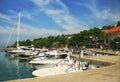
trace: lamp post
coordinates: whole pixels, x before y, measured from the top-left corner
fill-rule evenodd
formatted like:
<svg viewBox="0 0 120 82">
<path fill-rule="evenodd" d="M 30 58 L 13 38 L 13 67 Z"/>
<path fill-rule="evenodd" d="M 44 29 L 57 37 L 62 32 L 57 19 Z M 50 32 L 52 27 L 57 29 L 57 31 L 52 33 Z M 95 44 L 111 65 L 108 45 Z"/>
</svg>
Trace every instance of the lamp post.
<svg viewBox="0 0 120 82">
<path fill-rule="evenodd" d="M 118 45 L 119 43 L 120 42 L 116 42 L 117 46 L 117 50 L 118 50 L 118 46 L 120 45 Z"/>
<path fill-rule="evenodd" d="M 90 42 L 89 46 L 92 47 L 91 44 L 92 46 L 92 42 L 93 36 L 91 35 L 88 37 L 90 38 Z"/>
<path fill-rule="evenodd" d="M 69 45 L 70 41 L 68 41 L 72 38 L 71 37 L 70 35 L 68 38 L 67 36 L 67 47 L 69 47 Z"/>
</svg>

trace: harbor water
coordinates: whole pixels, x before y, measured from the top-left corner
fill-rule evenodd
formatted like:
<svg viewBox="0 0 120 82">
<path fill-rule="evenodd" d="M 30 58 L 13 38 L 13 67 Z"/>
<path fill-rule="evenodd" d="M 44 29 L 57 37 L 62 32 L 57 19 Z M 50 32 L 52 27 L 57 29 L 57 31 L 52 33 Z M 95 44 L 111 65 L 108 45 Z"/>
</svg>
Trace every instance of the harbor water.
<svg viewBox="0 0 120 82">
<path fill-rule="evenodd" d="M 15 57 L 11 55 L 5 55 L 7 54 L 3 51 L 5 50 L 0 50 L 0 82 L 3 81 L 5 81 L 17 79 L 28 78 L 33 77 L 32 74 L 33 68 L 32 67 L 28 62 L 28 60 L 17 58 L 19 57 Z"/>
</svg>

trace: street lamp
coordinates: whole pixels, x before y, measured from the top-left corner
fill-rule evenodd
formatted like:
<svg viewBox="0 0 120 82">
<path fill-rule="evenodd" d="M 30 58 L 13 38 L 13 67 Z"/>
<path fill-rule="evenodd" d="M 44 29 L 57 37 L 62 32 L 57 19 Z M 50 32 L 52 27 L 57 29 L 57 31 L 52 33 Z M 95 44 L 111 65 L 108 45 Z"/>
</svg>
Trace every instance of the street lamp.
<svg viewBox="0 0 120 82">
<path fill-rule="evenodd" d="M 120 42 L 116 42 L 117 46 L 117 50 L 118 50 L 118 46 L 120 45 L 118 45 L 119 43 Z"/>
<path fill-rule="evenodd" d="M 90 38 L 90 42 L 89 47 L 92 47 L 92 42 L 93 36 L 91 35 L 88 37 Z"/>
</svg>

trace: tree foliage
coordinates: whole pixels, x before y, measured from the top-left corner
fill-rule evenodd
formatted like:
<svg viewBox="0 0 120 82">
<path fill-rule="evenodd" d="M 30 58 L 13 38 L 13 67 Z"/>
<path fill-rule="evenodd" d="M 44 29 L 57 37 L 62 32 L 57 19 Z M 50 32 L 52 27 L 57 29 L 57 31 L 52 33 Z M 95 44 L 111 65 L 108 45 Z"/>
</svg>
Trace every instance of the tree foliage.
<svg viewBox="0 0 120 82">
<path fill-rule="evenodd" d="M 77 48 L 79 48 L 83 46 L 90 47 L 99 47 L 101 43 L 102 44 L 106 38 L 105 37 L 105 33 L 102 32 L 101 29 L 97 28 L 93 28 L 91 29 L 82 31 L 79 33 L 77 33 L 69 35 L 64 35 L 64 34 L 56 36 L 50 36 L 42 38 L 43 37 L 32 40 L 20 41 L 19 44 L 20 42 L 20 46 L 28 46 L 32 45 L 37 48 L 44 48 L 42 47 L 50 48 L 54 47 L 57 48 L 61 47 L 65 47 L 66 44 L 68 47 Z M 12 45 L 15 46 L 16 46 L 16 42 Z"/>
<path fill-rule="evenodd" d="M 49 36 L 45 38 L 41 38 L 43 37 L 32 40 L 34 41 L 28 40 L 24 41 L 20 41 L 20 45 L 23 46 L 29 46 L 33 44 L 34 47 L 38 48 L 42 48 L 44 47 L 49 48 L 53 47 L 57 48 L 62 47 L 66 45 L 69 47 L 75 48 L 79 48 L 83 46 L 90 47 L 99 47 L 101 41 L 102 44 L 104 39 L 105 39 L 105 34 L 100 30 L 102 29 L 96 28 L 91 28 L 93 29 L 81 31 L 80 33 L 77 33 L 69 35 L 64 35 L 64 34 L 56 36 Z M 17 43 L 14 43 L 14 47 L 16 44 Z M 89 37 L 92 36 L 92 38 Z"/>
<path fill-rule="evenodd" d="M 114 40 L 110 41 L 110 46 L 113 50 L 117 49 L 115 50 L 120 50 L 120 37 L 115 38 Z"/>
<path fill-rule="evenodd" d="M 50 48 L 55 47 L 53 48 L 65 47 L 66 44 L 69 48 L 73 47 L 71 48 L 82 48 L 80 47 L 85 46 L 89 48 L 89 47 L 92 48 L 90 47 L 95 48 L 99 48 L 101 44 L 102 45 L 105 45 L 108 41 L 106 34 L 103 32 L 101 31 L 104 29 L 109 29 L 115 26 L 113 25 L 106 25 L 101 28 L 103 29 L 100 29 L 96 27 L 92 28 L 88 30 L 84 30 L 79 32 L 79 33 L 70 34 L 66 35 L 62 34 L 63 35 L 53 36 L 43 37 L 37 38 L 33 40 L 19 41 L 20 46 L 28 46 L 32 45 L 37 48 L 44 48 L 42 47 Z M 118 49 L 116 48 L 120 49 L 120 38 L 118 38 L 114 39 L 114 40 L 110 42 L 110 45 L 112 49 Z M 120 26 L 120 22 L 119 20 L 116 24 L 116 26 Z M 14 46 L 15 47 L 17 42 L 16 42 L 11 46 Z M 116 43 L 117 41 L 117 45 Z"/>
</svg>

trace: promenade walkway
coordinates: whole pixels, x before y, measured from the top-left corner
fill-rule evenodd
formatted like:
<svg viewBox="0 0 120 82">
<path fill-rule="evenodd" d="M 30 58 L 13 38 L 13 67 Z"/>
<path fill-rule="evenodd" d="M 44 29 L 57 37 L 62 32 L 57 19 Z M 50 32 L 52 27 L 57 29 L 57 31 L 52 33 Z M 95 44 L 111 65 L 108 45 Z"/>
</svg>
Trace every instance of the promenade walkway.
<svg viewBox="0 0 120 82">
<path fill-rule="evenodd" d="M 103 55 L 120 55 L 120 51 L 107 50 L 103 50 L 94 48 L 88 48 L 84 50 L 86 51 L 90 51 L 100 53 Z"/>
<path fill-rule="evenodd" d="M 79 72 L 70 73 L 66 74 L 57 75 L 42 77 L 28 78 L 26 79 L 12 80 L 8 82 L 120 82 L 120 56 L 88 56 L 84 57 L 85 59 L 96 60 L 112 63 L 115 63 L 109 66 L 104 67 L 95 69 L 94 70 L 90 70 Z"/>
</svg>

